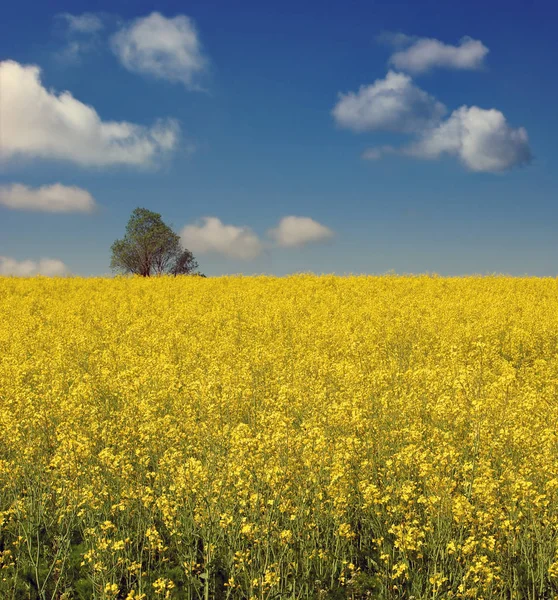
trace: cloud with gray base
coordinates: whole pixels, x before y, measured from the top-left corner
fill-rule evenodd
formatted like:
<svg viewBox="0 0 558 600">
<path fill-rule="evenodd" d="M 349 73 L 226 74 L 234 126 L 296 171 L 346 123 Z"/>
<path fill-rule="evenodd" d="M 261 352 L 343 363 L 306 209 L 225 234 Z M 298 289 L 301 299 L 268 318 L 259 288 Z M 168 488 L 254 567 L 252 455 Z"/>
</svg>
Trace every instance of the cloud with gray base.
<svg viewBox="0 0 558 600">
<path fill-rule="evenodd" d="M 331 113 L 337 125 L 355 132 L 380 131 L 412 135 L 411 141 L 403 146 L 384 145 L 367 148 L 361 156 L 367 160 L 378 160 L 388 155 L 398 154 L 420 159 L 437 159 L 444 155 L 455 156 L 470 171 L 498 173 L 529 164 L 532 158 L 527 131 L 522 127 L 515 128 L 509 125 L 503 113 L 496 109 L 485 109 L 475 106 L 462 106 L 445 118 L 446 106 L 417 86 L 408 74 L 393 71 L 389 71 L 384 79 L 378 79 L 373 84 L 361 86 L 358 91 L 341 94 Z M 420 40 L 414 40 L 402 34 L 391 39 L 390 43 L 399 46 L 412 44 L 408 48 L 414 48 Z M 463 64 L 474 64 L 472 60 Z"/>
<path fill-rule="evenodd" d="M 182 83 L 189 89 L 199 89 L 198 78 L 207 69 L 208 61 L 203 52 L 196 27 L 191 19 L 183 14 L 169 19 L 157 11 L 147 16 L 136 19 L 125 25 L 111 37 L 111 47 L 123 66 L 129 71 L 150 76 L 159 79 Z"/>
<path fill-rule="evenodd" d="M 219 218 L 208 216 L 202 218 L 201 222 L 185 226 L 181 232 L 181 240 L 186 247 L 193 252 L 201 254 L 208 253 L 219 254 L 233 258 L 247 260 L 252 259 L 259 255 L 264 247 L 258 237 L 249 227 L 224 224 Z"/>
<path fill-rule="evenodd" d="M 379 37 L 379 41 L 387 42 L 399 49 L 389 58 L 389 64 L 396 69 L 414 74 L 420 74 L 438 68 L 461 70 L 477 70 L 482 68 L 489 49 L 480 41 L 467 36 L 463 37 L 457 45 L 448 44 L 433 38 L 421 38 L 399 34 L 384 33 Z"/>
<path fill-rule="evenodd" d="M 0 206 L 14 210 L 59 213 L 91 213 L 98 207 L 90 192 L 76 186 L 66 186 L 59 183 L 33 188 L 17 183 L 7 185 L 0 185 Z"/>
<path fill-rule="evenodd" d="M 513 128 L 509 125 L 503 113 L 495 109 L 486 110 L 475 106 L 470 107 L 464 106 L 452 112 L 449 118 L 433 130 L 425 132 L 420 139 L 406 148 L 405 154 L 420 158 L 435 159 L 444 154 L 456 156 L 469 170 L 484 172 L 502 172 L 511 168 L 528 164 L 532 158 L 527 132 L 523 127 Z"/>
<path fill-rule="evenodd" d="M 446 107 L 432 96 L 415 85 L 409 75 L 389 71 L 384 79 L 379 79 L 369 85 L 362 85 L 357 92 L 350 92 L 339 95 L 339 99 L 332 112 L 334 119 L 339 126 L 358 132 L 373 131 L 386 131 L 402 133 L 412 133 L 420 131 L 439 122 L 446 112 Z"/>
<path fill-rule="evenodd" d="M 334 232 L 327 227 L 308 217 L 292 216 L 286 216 L 281 219 L 277 227 L 268 231 L 268 236 L 277 243 L 280 247 L 300 247 L 310 243 L 320 242 L 333 238 Z"/>
<path fill-rule="evenodd" d="M 417 140 L 399 149 L 389 146 L 368 149 L 363 154 L 363 158 L 370 160 L 377 160 L 388 154 L 398 154 L 421 159 L 437 159 L 444 155 L 455 156 L 469 171 L 499 173 L 515 167 L 524 166 L 531 162 L 532 156 L 526 130 L 522 127 L 514 128 L 509 125 L 503 113 L 495 109 L 486 110 L 475 106 L 470 107 L 464 106 L 452 112 L 449 118 L 436 127 L 424 131 Z"/>
<path fill-rule="evenodd" d="M 123 121 L 103 121 L 94 108 L 79 101 L 68 90 L 58 94 L 44 87 L 41 81 L 41 71 L 37 65 L 24 65 L 11 60 L 0 62 L 0 123 L 0 142 L 4 158 L 54 159 L 72 162 L 85 167 L 105 167 L 115 165 L 129 165 L 143 167 L 151 167 L 177 147 L 180 129 L 177 121 L 170 119 L 160 120 L 150 127 Z"/>
<path fill-rule="evenodd" d="M 6 256 L 0 256 L 0 276 L 14 276 L 29 277 L 37 275 L 50 276 L 63 276 L 69 274 L 69 269 L 63 262 L 57 259 L 46 258 L 42 258 L 38 260 L 24 260 L 20 261 Z"/>
</svg>

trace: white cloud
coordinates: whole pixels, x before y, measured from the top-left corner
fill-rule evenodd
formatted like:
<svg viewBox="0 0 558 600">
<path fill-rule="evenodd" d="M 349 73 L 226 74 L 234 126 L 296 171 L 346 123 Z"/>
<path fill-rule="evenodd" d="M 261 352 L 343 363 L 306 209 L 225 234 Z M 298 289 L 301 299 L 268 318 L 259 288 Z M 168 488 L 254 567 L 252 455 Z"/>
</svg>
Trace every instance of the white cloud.
<svg viewBox="0 0 558 600">
<path fill-rule="evenodd" d="M 445 106 L 423 90 L 413 84 L 412 79 L 407 75 L 390 71 L 385 78 L 376 80 L 373 84 L 366 86 L 361 86 L 358 92 L 350 92 L 346 94 L 341 94 L 338 102 L 331 113 L 339 125 L 357 132 L 377 130 L 410 133 L 424 130 L 425 127 L 437 124 L 446 111 Z"/>
<path fill-rule="evenodd" d="M 149 16 L 136 19 L 116 33 L 111 40 L 113 50 L 125 68 L 133 72 L 150 75 L 156 78 L 182 83 L 189 88 L 196 88 L 196 78 L 207 67 L 207 60 L 203 54 L 196 29 L 191 19 L 183 14 L 169 19 L 157 12 L 153 12 Z"/>
<path fill-rule="evenodd" d="M 26 260 L 18 261 L 12 258 L 4 256 L 0 256 L 0 276 L 17 276 L 28 277 L 36 275 L 53 276 L 62 276 L 69 273 L 67 266 L 61 261 L 57 259 L 43 258 L 37 261 L 31 260 Z"/>
<path fill-rule="evenodd" d="M 262 245 L 258 237 L 250 228 L 224 224 L 217 217 L 204 217 L 201 223 L 185 226 L 181 232 L 181 239 L 186 248 L 195 253 L 216 253 L 235 258 L 246 259 L 253 259 L 262 251 Z"/>
<path fill-rule="evenodd" d="M 514 128 L 509 125 L 503 113 L 495 109 L 486 110 L 475 106 L 463 106 L 444 118 L 446 107 L 432 96 L 416 86 L 409 75 L 399 72 L 389 71 L 385 79 L 376 80 L 373 84 L 361 87 L 358 92 L 341 95 L 332 112 L 338 124 L 358 132 L 379 130 L 411 134 L 411 142 L 399 148 L 389 145 L 371 147 L 362 152 L 362 159 L 378 160 L 391 153 L 426 159 L 436 159 L 445 154 L 457 157 L 465 167 L 472 171 L 497 173 L 528 164 L 532 159 L 527 133 L 524 127 Z M 399 49 L 390 59 L 390 63 L 399 69 L 414 72 L 422 72 L 435 67 L 462 69 L 474 69 L 482 67 L 488 48 L 478 40 L 463 37 L 457 46 L 448 45 L 434 39 L 412 37 L 399 33 L 384 32 L 376 39 Z"/>
<path fill-rule="evenodd" d="M 99 15 L 92 13 L 87 13 L 87 12 L 80 15 L 73 15 L 69 13 L 62 13 L 56 16 L 66 21 L 69 31 L 79 33 L 84 33 L 86 34 L 95 33 L 103 29 L 104 25 L 102 20 Z"/>
<path fill-rule="evenodd" d="M 8 185 L 0 185 L 0 206 L 16 210 L 50 212 L 57 213 L 79 212 L 92 213 L 97 206 L 93 197 L 87 190 L 74 186 L 66 186 L 59 183 L 42 186 L 38 188 L 31 188 L 22 184 L 15 183 Z"/>
<path fill-rule="evenodd" d="M 519 166 L 528 164 L 532 158 L 527 132 L 523 127 L 513 128 L 509 126 L 503 113 L 495 109 L 486 110 L 475 106 L 469 107 L 463 106 L 452 113 L 448 119 L 434 129 L 426 131 L 418 141 L 403 149 L 403 153 L 419 158 L 434 159 L 444 154 L 455 155 L 469 170 L 483 172 L 501 172 Z"/>
<path fill-rule="evenodd" d="M 394 53 L 389 59 L 389 63 L 399 70 L 415 73 L 421 73 L 434 68 L 465 69 L 471 70 L 481 68 L 489 49 L 480 41 L 467 37 L 463 37 L 457 46 L 446 44 L 436 39 L 428 38 L 415 39 L 401 34 L 396 35 L 392 43 L 399 45 L 412 42 L 410 46 Z"/>
<path fill-rule="evenodd" d="M 277 227 L 268 231 L 268 235 L 280 246 L 287 247 L 293 247 L 302 246 L 309 243 L 323 241 L 332 237 L 334 234 L 332 230 L 325 226 L 308 217 L 288 216 L 281 219 Z"/>
<path fill-rule="evenodd" d="M 85 166 L 131 165 L 144 166 L 152 165 L 156 159 L 176 147 L 179 136 L 178 122 L 171 120 L 161 120 L 150 128 L 128 122 L 102 121 L 95 109 L 74 98 L 70 92 L 66 91 L 58 95 L 43 86 L 40 79 L 40 68 L 34 65 L 23 65 L 11 60 L 0 62 L 0 121 L 2 125 L 0 132 L 0 142 L 4 156 L 67 160 Z"/>
</svg>

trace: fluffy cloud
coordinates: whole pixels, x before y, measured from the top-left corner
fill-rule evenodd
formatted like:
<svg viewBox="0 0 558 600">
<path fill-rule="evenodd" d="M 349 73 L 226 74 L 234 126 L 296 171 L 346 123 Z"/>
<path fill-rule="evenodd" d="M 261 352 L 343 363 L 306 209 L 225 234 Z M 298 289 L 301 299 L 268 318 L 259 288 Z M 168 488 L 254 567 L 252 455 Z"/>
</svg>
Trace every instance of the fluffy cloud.
<svg viewBox="0 0 558 600">
<path fill-rule="evenodd" d="M 377 160 L 388 154 L 396 153 L 422 159 L 436 159 L 445 154 L 457 157 L 465 167 L 472 171 L 497 173 L 529 164 L 532 158 L 527 132 L 523 127 L 515 128 L 510 127 L 503 113 L 495 109 L 486 110 L 475 106 L 471 107 L 463 106 L 452 113 L 449 118 L 438 126 L 423 132 L 417 141 L 398 149 L 388 146 L 370 148 L 363 153 L 362 158 L 370 160 Z"/>
<path fill-rule="evenodd" d="M 396 52 L 389 58 L 389 63 L 399 70 L 415 73 L 421 73 L 434 68 L 443 68 L 469 70 L 481 68 L 489 49 L 480 41 L 464 36 L 457 45 L 449 45 L 435 39 L 427 38 L 414 39 L 407 36 L 397 36 L 392 40 L 395 45 L 411 43 L 409 47 Z"/>
<path fill-rule="evenodd" d="M 104 26 L 103 22 L 99 15 L 92 13 L 84 13 L 80 15 L 73 15 L 69 13 L 63 13 L 56 15 L 67 23 L 68 31 L 87 34 L 99 32 Z"/>
<path fill-rule="evenodd" d="M 183 14 L 169 19 L 157 12 L 153 12 L 149 16 L 136 19 L 116 33 L 111 40 L 113 50 L 125 68 L 133 72 L 145 74 L 161 79 L 182 83 L 189 88 L 196 88 L 196 77 L 206 68 L 207 60 L 203 55 L 197 31 L 191 19 Z"/>
<path fill-rule="evenodd" d="M 376 80 L 373 84 L 361 87 L 359 91 L 341 95 L 332 112 L 337 124 L 357 132 L 372 131 L 387 131 L 412 135 L 412 142 L 399 148 L 388 145 L 368 148 L 361 156 L 367 160 L 378 160 L 388 154 L 400 154 L 418 158 L 434 159 L 446 154 L 457 157 L 465 167 L 472 171 L 497 173 L 528 164 L 532 157 L 526 130 L 522 127 L 512 128 L 507 122 L 503 113 L 495 109 L 486 110 L 475 106 L 470 107 L 464 106 L 452 112 L 449 117 L 444 118 L 446 107 L 432 96 L 415 85 L 408 74 L 389 71 L 385 78 Z M 381 39 L 395 46 L 410 46 L 399 55 L 397 66 L 410 65 L 410 70 L 421 70 L 435 66 L 454 66 L 458 68 L 470 68 L 481 63 L 488 49 L 478 42 L 469 38 L 463 38 L 459 47 L 448 47 L 435 40 L 414 39 L 402 34 L 382 34 Z M 438 49 L 439 53 L 422 51 L 421 48 Z"/>
<path fill-rule="evenodd" d="M 527 132 L 523 127 L 515 128 L 510 127 L 503 113 L 495 109 L 486 110 L 475 106 L 471 107 L 463 106 L 453 112 L 449 118 L 435 129 L 425 132 L 421 139 L 407 148 L 404 153 L 421 158 L 433 159 L 445 154 L 457 156 L 469 170 L 484 172 L 500 172 L 530 163 L 532 157 L 529 145 Z"/>
<path fill-rule="evenodd" d="M 302 246 L 309 243 L 323 241 L 330 238 L 334 235 L 332 230 L 325 226 L 308 217 L 288 216 L 281 219 L 277 227 L 268 231 L 268 235 L 280 246 L 287 247 L 293 247 Z"/>
<path fill-rule="evenodd" d="M 95 109 L 74 98 L 68 90 L 59 95 L 45 88 L 41 83 L 39 66 L 25 65 L 9 60 L 0 62 L 0 121 L 2 125 L 0 132 L 0 143 L 5 157 L 23 157 L 66 160 L 85 166 L 131 165 L 150 166 L 158 157 L 176 148 L 179 135 L 179 125 L 173 120 L 160 121 L 150 128 L 128 122 L 102 121 Z"/>
<path fill-rule="evenodd" d="M 341 94 L 338 102 L 332 112 L 336 122 L 341 126 L 359 132 L 378 130 L 406 133 L 412 133 L 423 130 L 427 127 L 437 124 L 446 111 L 445 106 L 423 90 L 413 84 L 411 77 L 405 74 L 389 71 L 385 78 L 376 80 L 373 84 L 366 86 L 361 86 L 358 92 L 350 92 L 346 94 Z"/>
<path fill-rule="evenodd" d="M 0 256 L 0 276 L 20 276 L 27 277 L 36 275 L 53 276 L 62 276 L 68 274 L 69 270 L 63 262 L 57 259 L 43 258 L 37 261 L 29 260 L 18 261 L 12 258 L 4 256 Z"/>
<path fill-rule="evenodd" d="M 235 258 L 246 259 L 253 259 L 262 251 L 262 245 L 258 237 L 250 228 L 224 224 L 217 217 L 204 217 L 201 223 L 185 226 L 181 232 L 181 238 L 184 245 L 194 253 L 216 253 Z"/>
<path fill-rule="evenodd" d="M 89 192 L 76 186 L 66 186 L 59 183 L 33 188 L 20 184 L 15 184 L 0 186 L 0 205 L 15 210 L 35 211 L 59 213 L 77 212 L 92 213 L 96 207 L 95 200 Z"/>
</svg>

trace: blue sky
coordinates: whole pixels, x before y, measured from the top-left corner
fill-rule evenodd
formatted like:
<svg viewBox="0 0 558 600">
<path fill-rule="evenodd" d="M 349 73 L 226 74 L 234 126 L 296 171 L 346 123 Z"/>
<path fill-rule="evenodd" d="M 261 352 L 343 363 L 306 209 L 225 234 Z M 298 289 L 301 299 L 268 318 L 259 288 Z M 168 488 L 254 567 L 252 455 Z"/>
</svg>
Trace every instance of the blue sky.
<svg viewBox="0 0 558 600">
<path fill-rule="evenodd" d="M 131 210 L 140 205 L 156 211 L 179 232 L 206 274 L 321 272 L 331 273 L 434 272 L 441 274 L 500 273 L 556 276 L 558 272 L 558 162 L 554 144 L 558 136 L 555 20 L 558 7 L 551 1 L 467 2 L 293 2 L 272 3 L 103 1 L 44 2 L 20 0 L 4 7 L 0 28 L 1 89 L 0 272 L 21 274 L 69 272 L 85 276 L 109 274 L 111 242 L 122 235 Z M 127 135 L 125 151 L 119 146 L 107 123 L 118 123 L 118 135 Z"/>
</svg>

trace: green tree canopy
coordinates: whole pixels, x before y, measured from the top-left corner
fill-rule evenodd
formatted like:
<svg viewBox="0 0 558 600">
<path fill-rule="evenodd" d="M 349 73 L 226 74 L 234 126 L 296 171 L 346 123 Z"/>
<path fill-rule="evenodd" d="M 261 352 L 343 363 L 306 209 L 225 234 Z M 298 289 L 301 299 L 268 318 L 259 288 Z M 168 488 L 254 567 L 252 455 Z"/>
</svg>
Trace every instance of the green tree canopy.
<svg viewBox="0 0 558 600">
<path fill-rule="evenodd" d="M 111 269 L 118 272 L 136 274 L 146 277 L 153 275 L 170 274 L 174 275 L 185 274 L 202 274 L 197 272 L 198 264 L 193 255 L 189 250 L 182 248 L 179 236 L 167 225 L 162 220 L 161 215 L 144 208 L 135 208 L 127 224 L 124 238 L 115 241 L 112 245 Z"/>
</svg>

